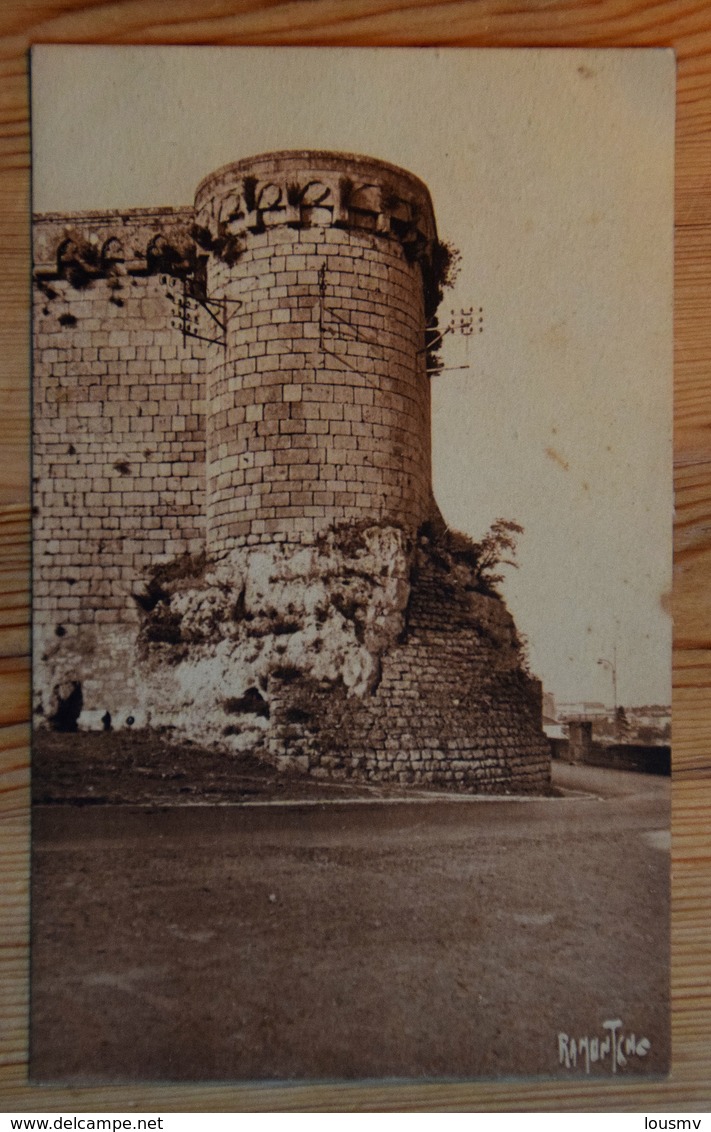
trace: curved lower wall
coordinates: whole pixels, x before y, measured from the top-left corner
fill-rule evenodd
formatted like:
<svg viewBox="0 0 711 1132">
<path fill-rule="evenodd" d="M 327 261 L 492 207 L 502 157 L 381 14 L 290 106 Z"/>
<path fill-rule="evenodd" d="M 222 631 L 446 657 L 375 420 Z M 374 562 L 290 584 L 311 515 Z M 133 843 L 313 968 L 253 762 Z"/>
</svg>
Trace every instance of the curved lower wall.
<svg viewBox="0 0 711 1132">
<path fill-rule="evenodd" d="M 480 793 L 542 793 L 550 785 L 550 747 L 541 727 L 541 686 L 522 670 L 513 621 L 501 599 L 455 589 L 436 569 L 426 565 L 419 570 L 411 591 L 406 633 L 381 659 L 381 678 L 374 694 L 355 700 L 339 690 L 323 690 L 314 683 L 284 689 L 276 707 L 277 729 L 267 744 L 271 757 L 284 766 L 294 765 L 317 776 L 333 778 L 363 778 L 369 781 L 435 785 Z"/>
</svg>

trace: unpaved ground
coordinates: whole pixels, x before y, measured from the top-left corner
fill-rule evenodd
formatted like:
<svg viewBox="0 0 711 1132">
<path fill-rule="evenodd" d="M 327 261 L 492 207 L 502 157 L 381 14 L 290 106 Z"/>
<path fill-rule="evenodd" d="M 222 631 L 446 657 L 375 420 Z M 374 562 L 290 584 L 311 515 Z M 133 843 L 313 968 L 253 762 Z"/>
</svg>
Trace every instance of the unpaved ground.
<svg viewBox="0 0 711 1132">
<path fill-rule="evenodd" d="M 71 733 L 37 730 L 33 736 L 32 763 L 32 795 L 34 804 L 100 805 L 107 804 L 132 804 L 154 806 L 228 803 L 304 799 L 329 799 L 363 797 L 386 798 L 413 796 L 413 788 L 390 784 L 372 784 L 312 778 L 299 773 L 283 774 L 249 754 L 227 755 L 150 730 Z M 437 792 L 437 788 L 422 786 L 416 792 L 425 796 Z"/>
<path fill-rule="evenodd" d="M 629 1058 L 625 1075 L 663 1073 L 668 1061 L 668 780 L 604 770 L 556 768 L 566 786 L 590 791 L 590 796 L 529 800 L 372 800 L 267 805 L 34 807 L 32 1074 L 46 1080 L 462 1077 L 569 1073 L 559 1065 L 557 1034 L 604 1036 L 601 1023 L 612 1018 L 652 1043 L 646 1058 Z M 609 1075 L 609 1061 L 591 1072 Z"/>
<path fill-rule="evenodd" d="M 38 729 L 33 736 L 32 769 L 33 803 L 78 805 L 125 804 L 154 805 L 201 804 L 301 798 L 338 797 L 372 793 L 378 796 L 389 791 L 384 787 L 355 787 L 351 784 L 323 781 L 297 774 L 279 776 L 274 769 L 248 754 L 232 756 L 152 731 L 121 731 L 82 733 L 60 733 Z"/>
</svg>

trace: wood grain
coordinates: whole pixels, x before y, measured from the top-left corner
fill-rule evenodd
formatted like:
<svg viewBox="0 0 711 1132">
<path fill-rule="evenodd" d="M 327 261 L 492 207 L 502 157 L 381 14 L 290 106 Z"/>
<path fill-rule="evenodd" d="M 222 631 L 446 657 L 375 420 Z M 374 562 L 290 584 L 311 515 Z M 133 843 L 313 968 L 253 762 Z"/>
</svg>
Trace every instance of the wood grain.
<svg viewBox="0 0 711 1132">
<path fill-rule="evenodd" d="M 123 0 L 113 3 L 78 0 L 5 0 L 0 11 L 0 230 L 3 252 L 0 292 L 0 423 L 2 430 L 0 499 L 0 850 L 3 856 L 0 967 L 0 1105 L 4 1111 L 218 1111 L 416 1111 L 440 1109 L 454 1111 L 662 1111 L 707 1110 L 711 1097 L 711 839 L 707 831 L 711 794 L 711 205 L 711 10 L 706 0 L 528 0 L 458 0 L 289 0 Z M 131 1086 L 39 1089 L 26 1083 L 27 968 L 29 616 L 29 148 L 27 48 L 35 42 L 519 46 L 672 46 L 678 59 L 675 424 L 677 515 L 673 606 L 675 622 L 673 897 L 673 1003 L 674 1067 L 670 1080 L 656 1083 L 562 1083 L 299 1086 Z"/>
</svg>

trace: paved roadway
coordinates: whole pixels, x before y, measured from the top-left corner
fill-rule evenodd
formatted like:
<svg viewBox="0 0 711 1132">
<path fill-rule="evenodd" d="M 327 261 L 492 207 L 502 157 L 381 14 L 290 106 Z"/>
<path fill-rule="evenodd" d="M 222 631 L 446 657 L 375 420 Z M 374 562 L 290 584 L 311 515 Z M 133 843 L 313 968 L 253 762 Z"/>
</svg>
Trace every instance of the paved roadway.
<svg viewBox="0 0 711 1132">
<path fill-rule="evenodd" d="M 559 1034 L 605 1038 L 604 1021 L 616 1020 L 650 1045 L 644 1056 L 631 1052 L 618 1073 L 663 1073 L 669 1054 L 667 1021 L 669 780 L 631 773 L 555 766 L 557 784 L 587 795 L 525 801 L 490 799 L 170 808 L 39 806 L 34 812 L 32 1068 L 36 1080 L 466 1077 L 586 1072 L 583 1057 L 575 1069 L 560 1064 Z M 590 1073 L 608 1075 L 612 1069 L 610 1057 L 590 1066 Z"/>
</svg>

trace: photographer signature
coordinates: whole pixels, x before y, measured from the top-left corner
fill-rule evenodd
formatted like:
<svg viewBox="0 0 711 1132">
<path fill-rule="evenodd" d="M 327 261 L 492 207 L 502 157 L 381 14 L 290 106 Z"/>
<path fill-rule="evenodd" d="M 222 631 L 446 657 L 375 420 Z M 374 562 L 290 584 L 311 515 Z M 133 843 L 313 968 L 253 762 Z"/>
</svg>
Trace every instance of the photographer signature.
<svg viewBox="0 0 711 1132">
<path fill-rule="evenodd" d="M 559 1064 L 567 1069 L 584 1068 L 589 1075 L 593 1064 L 609 1062 L 610 1073 L 614 1074 L 624 1069 L 630 1058 L 646 1058 L 652 1044 L 647 1037 L 637 1037 L 633 1032 L 625 1033 L 621 1019 L 605 1020 L 602 1025 L 603 1034 L 574 1037 L 560 1031 L 557 1036 Z"/>
</svg>

